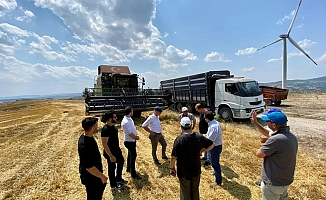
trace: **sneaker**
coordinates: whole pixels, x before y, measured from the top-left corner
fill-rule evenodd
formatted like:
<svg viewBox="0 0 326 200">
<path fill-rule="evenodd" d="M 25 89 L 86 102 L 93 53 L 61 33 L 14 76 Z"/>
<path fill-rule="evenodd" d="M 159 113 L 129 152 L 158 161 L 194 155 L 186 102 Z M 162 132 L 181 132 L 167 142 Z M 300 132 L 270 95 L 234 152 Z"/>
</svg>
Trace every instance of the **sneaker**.
<svg viewBox="0 0 326 200">
<path fill-rule="evenodd" d="M 162 159 L 166 160 L 170 159 L 166 156 L 162 157 Z"/>
<path fill-rule="evenodd" d="M 117 185 L 111 188 L 111 190 L 115 191 L 119 190 L 123 188 L 123 185 L 121 184 L 117 184 Z"/>
<path fill-rule="evenodd" d="M 155 161 L 154 159 L 154 163 L 157 165 L 161 165 L 161 164 L 157 158 Z"/>
<path fill-rule="evenodd" d="M 261 181 L 255 181 L 255 185 L 260 186 L 261 186 Z"/>
<path fill-rule="evenodd" d="M 117 184 L 124 185 L 128 183 L 128 181 L 123 179 L 122 179 L 118 181 L 117 180 Z"/>
<path fill-rule="evenodd" d="M 136 180 L 141 180 L 142 178 L 138 175 L 137 174 L 131 177 Z"/>
<path fill-rule="evenodd" d="M 210 184 L 211 187 L 222 186 L 222 185 L 223 184 L 214 183 Z"/>
</svg>

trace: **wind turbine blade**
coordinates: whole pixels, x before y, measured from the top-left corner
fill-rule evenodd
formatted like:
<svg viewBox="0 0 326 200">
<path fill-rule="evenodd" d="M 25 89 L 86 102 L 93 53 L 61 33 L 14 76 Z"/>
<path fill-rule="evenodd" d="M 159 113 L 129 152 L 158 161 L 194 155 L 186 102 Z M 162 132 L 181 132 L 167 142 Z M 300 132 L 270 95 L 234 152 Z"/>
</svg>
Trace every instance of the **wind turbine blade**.
<svg viewBox="0 0 326 200">
<path fill-rule="evenodd" d="M 315 65 L 319 65 L 303 50 L 291 37 L 288 37 L 289 41 L 298 49 L 305 55 L 307 56 L 305 57 L 308 57 Z"/>
<path fill-rule="evenodd" d="M 300 7 L 302 0 L 300 0 L 297 8 L 291 23 L 287 33 L 287 35 L 289 35 L 291 31 L 295 20 L 298 13 L 298 11 Z"/>
<path fill-rule="evenodd" d="M 282 40 L 282 38 L 280 38 L 276 40 L 256 50 L 258 51 L 269 46 Z"/>
</svg>

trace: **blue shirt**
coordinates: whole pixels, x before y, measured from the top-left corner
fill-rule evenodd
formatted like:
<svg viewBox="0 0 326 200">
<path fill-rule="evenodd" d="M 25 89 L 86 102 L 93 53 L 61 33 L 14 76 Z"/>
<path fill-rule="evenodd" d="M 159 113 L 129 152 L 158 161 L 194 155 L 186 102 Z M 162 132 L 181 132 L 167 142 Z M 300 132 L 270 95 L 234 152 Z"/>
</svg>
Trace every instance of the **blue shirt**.
<svg viewBox="0 0 326 200">
<path fill-rule="evenodd" d="M 207 138 L 211 140 L 216 145 L 214 146 L 222 145 L 222 129 L 219 122 L 218 123 L 215 119 L 211 121 L 208 124 Z"/>
</svg>

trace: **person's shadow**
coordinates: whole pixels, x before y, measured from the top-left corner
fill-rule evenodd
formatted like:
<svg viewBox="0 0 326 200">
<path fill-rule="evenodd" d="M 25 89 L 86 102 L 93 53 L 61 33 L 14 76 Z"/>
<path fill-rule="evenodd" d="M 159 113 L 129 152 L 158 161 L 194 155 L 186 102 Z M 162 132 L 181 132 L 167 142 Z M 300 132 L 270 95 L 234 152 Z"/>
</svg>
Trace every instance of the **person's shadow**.
<svg viewBox="0 0 326 200">
<path fill-rule="evenodd" d="M 167 161 L 166 161 L 160 165 L 157 166 L 158 169 L 161 173 L 159 177 L 157 178 L 167 177 L 165 176 L 170 176 L 170 168 L 169 170 L 170 163 L 168 159 Z"/>
</svg>

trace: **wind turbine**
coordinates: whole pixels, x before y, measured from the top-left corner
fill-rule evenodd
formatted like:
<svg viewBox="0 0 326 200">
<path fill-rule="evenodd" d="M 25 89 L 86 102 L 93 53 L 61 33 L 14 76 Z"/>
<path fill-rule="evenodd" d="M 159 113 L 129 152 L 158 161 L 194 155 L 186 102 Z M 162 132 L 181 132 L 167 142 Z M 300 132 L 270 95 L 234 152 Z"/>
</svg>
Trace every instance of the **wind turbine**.
<svg viewBox="0 0 326 200">
<path fill-rule="evenodd" d="M 299 10 L 302 0 L 300 0 L 299 3 L 299 4 L 296 10 L 293 18 L 289 28 L 286 34 L 282 34 L 279 36 L 280 38 L 256 50 L 258 51 L 265 48 L 282 40 L 283 40 L 283 64 L 282 69 L 283 67 L 282 78 L 282 88 L 284 89 L 286 88 L 287 74 L 287 48 L 286 39 L 287 39 L 299 50 L 307 57 L 316 65 L 318 64 L 300 47 L 290 36 L 290 33 L 292 29 L 293 25 Z"/>
</svg>

